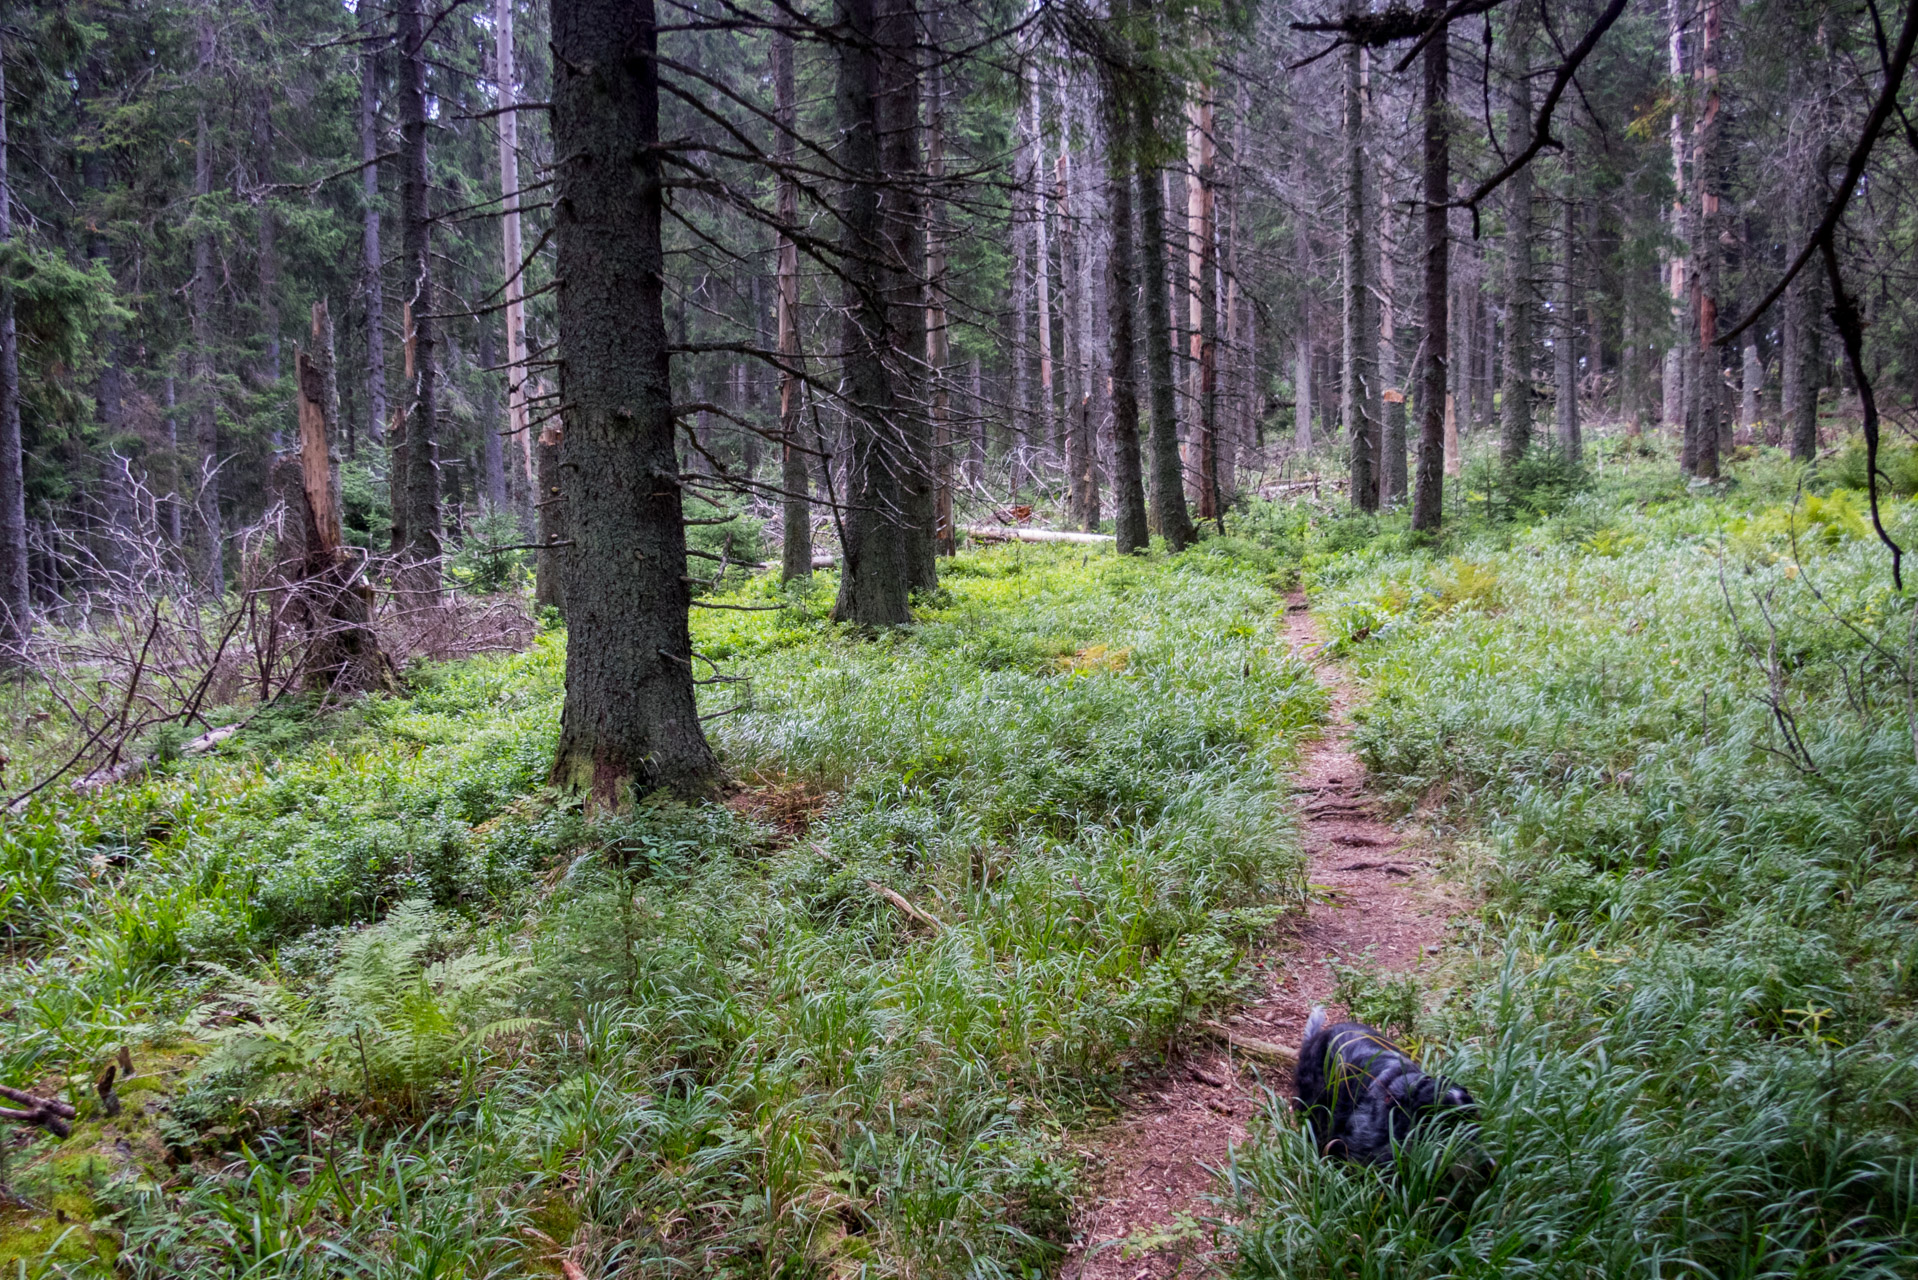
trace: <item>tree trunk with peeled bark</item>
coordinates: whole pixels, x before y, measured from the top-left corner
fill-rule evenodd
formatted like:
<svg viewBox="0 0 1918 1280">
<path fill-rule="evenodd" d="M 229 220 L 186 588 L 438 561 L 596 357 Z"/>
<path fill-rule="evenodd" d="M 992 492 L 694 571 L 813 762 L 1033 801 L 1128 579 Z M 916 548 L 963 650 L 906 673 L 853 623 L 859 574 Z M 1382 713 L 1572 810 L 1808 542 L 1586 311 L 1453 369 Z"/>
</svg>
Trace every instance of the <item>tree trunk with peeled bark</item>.
<svg viewBox="0 0 1918 1280">
<path fill-rule="evenodd" d="M 843 295 L 842 376 L 851 447 L 847 470 L 841 580 L 833 617 L 864 626 L 893 626 L 910 622 L 907 476 L 912 440 L 902 421 L 889 368 L 894 345 L 889 287 L 899 284 L 888 266 L 891 247 L 883 223 L 881 129 L 884 116 L 879 22 L 875 0 L 836 0 L 836 24 L 839 28 L 836 112 L 840 138 L 839 164 L 846 177 L 840 218 Z"/>
<path fill-rule="evenodd" d="M 1449 30 L 1442 30 L 1424 52 L 1423 144 L 1425 289 L 1425 350 L 1420 392 L 1421 432 L 1410 526 L 1416 531 L 1436 532 L 1442 520 L 1445 418 L 1448 387 L 1448 339 L 1449 173 Z M 1424 11 L 1436 21 L 1447 7 L 1444 0 L 1426 0 Z"/>
<path fill-rule="evenodd" d="M 17 665 L 30 635 L 30 588 L 24 479 L 24 460 L 18 363 L 18 341 L 12 287 L 0 280 L 0 670 Z M 0 38 L 0 247 L 11 241 L 10 199 L 11 195 L 4 74 L 4 40 Z"/>
<path fill-rule="evenodd" d="M 687 796 L 711 793 L 720 770 L 701 728 L 695 697 L 688 615 L 690 600 L 663 296 L 664 272 L 656 15 L 653 0 L 553 0 L 554 102 L 552 114 L 557 171 L 555 218 L 558 338 L 562 354 L 560 398 L 567 414 L 561 461 L 572 480 L 565 497 L 573 545 L 568 549 L 566 690 L 552 785 L 586 795 L 595 808 L 620 809 L 659 787 Z"/>
<path fill-rule="evenodd" d="M 1138 171 L 1143 284 L 1142 301 L 1147 316 L 1146 363 L 1151 402 L 1149 516 L 1152 528 L 1166 539 L 1169 549 L 1180 552 L 1197 539 L 1187 508 L 1178 439 L 1177 404 L 1164 195 L 1159 164 L 1142 160 Z M 1150 92 L 1136 94 L 1133 143 L 1143 155 L 1161 152 L 1163 143 Z"/>
<path fill-rule="evenodd" d="M 776 217 L 781 229 L 776 236 L 776 311 L 777 347 L 782 363 L 780 391 L 783 509 L 782 581 L 809 576 L 812 572 L 812 514 L 809 493 L 810 473 L 801 433 L 802 384 L 798 372 L 800 349 L 798 326 L 798 255 L 796 243 L 786 229 L 796 225 L 798 214 L 798 185 L 792 174 L 783 171 L 776 175 Z M 796 91 L 793 38 L 783 31 L 774 33 L 772 55 L 776 118 L 775 159 L 782 166 L 792 166 L 796 157 Z"/>
</svg>

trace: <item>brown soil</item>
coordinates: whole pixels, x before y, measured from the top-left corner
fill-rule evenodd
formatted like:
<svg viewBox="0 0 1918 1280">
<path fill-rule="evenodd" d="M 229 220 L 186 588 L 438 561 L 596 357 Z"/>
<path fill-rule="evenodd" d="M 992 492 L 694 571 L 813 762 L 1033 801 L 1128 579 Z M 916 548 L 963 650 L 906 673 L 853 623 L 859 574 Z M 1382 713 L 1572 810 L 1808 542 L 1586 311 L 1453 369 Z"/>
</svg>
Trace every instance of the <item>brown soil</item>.
<svg viewBox="0 0 1918 1280">
<path fill-rule="evenodd" d="M 1381 968 L 1410 971 L 1436 950 L 1456 905 L 1436 881 L 1433 861 L 1412 835 L 1381 821 L 1364 795 L 1364 770 L 1349 745 L 1353 691 L 1340 669 L 1319 658 L 1322 636 L 1301 595 L 1289 601 L 1285 636 L 1295 652 L 1320 663 L 1320 677 L 1332 694 L 1331 716 L 1324 734 L 1305 748 L 1298 775 L 1301 827 L 1313 899 L 1303 919 L 1256 962 L 1267 975 L 1264 992 L 1228 1021 L 1248 1036 L 1296 1048 L 1313 1005 L 1328 1002 L 1334 986 L 1327 958 L 1356 958 L 1369 948 Z M 1064 1274 L 1070 1280 L 1154 1280 L 1222 1274 L 1231 1264 L 1202 1220 L 1215 1212 L 1206 1197 L 1217 1189 L 1214 1177 L 1263 1105 L 1264 1088 L 1287 1098 L 1292 1086 L 1290 1069 L 1251 1061 L 1215 1040 L 1195 1040 L 1166 1068 L 1135 1082 L 1117 1121 L 1093 1133 L 1083 1154 L 1091 1168 L 1092 1192 L 1083 1201 Z"/>
</svg>

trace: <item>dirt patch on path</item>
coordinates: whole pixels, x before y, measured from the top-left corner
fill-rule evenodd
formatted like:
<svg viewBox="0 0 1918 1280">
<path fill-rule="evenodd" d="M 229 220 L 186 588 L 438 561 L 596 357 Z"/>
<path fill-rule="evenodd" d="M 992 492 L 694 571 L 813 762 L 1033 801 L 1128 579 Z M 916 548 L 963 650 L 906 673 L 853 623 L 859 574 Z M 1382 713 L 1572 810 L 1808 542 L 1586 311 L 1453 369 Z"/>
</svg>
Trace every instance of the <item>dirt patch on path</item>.
<svg viewBox="0 0 1918 1280">
<path fill-rule="evenodd" d="M 1301 595 L 1289 600 L 1285 635 L 1295 652 L 1319 664 L 1320 678 L 1333 695 L 1329 722 L 1322 736 L 1305 747 L 1297 777 L 1303 841 L 1314 898 L 1300 925 L 1257 961 L 1269 975 L 1264 992 L 1229 1021 L 1248 1036 L 1296 1048 L 1313 1004 L 1328 1002 L 1335 983 L 1324 961 L 1333 957 L 1356 958 L 1370 948 L 1381 968 L 1413 970 L 1437 947 L 1458 904 L 1436 883 L 1433 860 L 1411 837 L 1378 818 L 1364 793 L 1364 770 L 1349 744 L 1354 691 L 1339 669 L 1321 659 L 1322 636 Z M 1071 1280 L 1157 1280 L 1222 1274 L 1230 1265 L 1199 1220 L 1210 1211 L 1205 1197 L 1216 1188 L 1211 1170 L 1221 1166 L 1263 1104 L 1264 1088 L 1289 1096 L 1291 1071 L 1268 1064 L 1259 1067 L 1215 1040 L 1193 1040 L 1167 1069 L 1137 1081 L 1119 1119 L 1092 1134 L 1085 1154 L 1092 1167 L 1092 1189 L 1083 1204 L 1063 1276 Z"/>
</svg>

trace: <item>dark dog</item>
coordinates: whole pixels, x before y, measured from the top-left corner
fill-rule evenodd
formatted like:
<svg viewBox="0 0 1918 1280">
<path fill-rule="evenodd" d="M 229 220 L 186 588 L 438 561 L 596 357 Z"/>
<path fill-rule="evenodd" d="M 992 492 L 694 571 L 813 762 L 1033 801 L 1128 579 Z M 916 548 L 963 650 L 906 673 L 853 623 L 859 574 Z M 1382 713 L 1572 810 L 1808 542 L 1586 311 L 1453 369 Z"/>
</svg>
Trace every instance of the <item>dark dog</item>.
<svg viewBox="0 0 1918 1280">
<path fill-rule="evenodd" d="M 1328 1026 L 1325 1010 L 1319 1006 L 1308 1020 L 1297 1064 L 1295 1108 L 1303 1112 L 1321 1151 L 1370 1165 L 1390 1164 L 1394 1146 L 1405 1141 L 1419 1124 L 1436 1117 L 1469 1123 L 1477 1116 L 1475 1100 L 1464 1088 L 1424 1073 L 1408 1055 L 1373 1028 L 1354 1021 Z"/>
</svg>

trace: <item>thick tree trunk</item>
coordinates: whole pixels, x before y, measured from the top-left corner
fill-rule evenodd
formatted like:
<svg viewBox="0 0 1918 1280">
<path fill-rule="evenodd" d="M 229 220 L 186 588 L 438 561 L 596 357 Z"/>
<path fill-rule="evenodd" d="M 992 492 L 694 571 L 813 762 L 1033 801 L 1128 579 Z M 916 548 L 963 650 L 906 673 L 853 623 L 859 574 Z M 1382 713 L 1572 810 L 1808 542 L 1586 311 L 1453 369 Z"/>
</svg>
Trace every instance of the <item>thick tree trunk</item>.
<svg viewBox="0 0 1918 1280">
<path fill-rule="evenodd" d="M 213 350 L 212 319 L 215 291 L 212 234 L 204 222 L 192 242 L 193 276 L 189 286 L 190 334 L 193 350 L 194 414 L 196 441 L 203 464 L 196 482 L 196 507 L 200 528 L 202 589 L 215 596 L 223 592 L 225 579 L 219 493 L 219 454 Z M 211 194 L 213 178 L 212 140 L 203 108 L 196 121 L 194 194 L 201 203 Z M 199 64 L 202 75 L 210 74 L 215 45 L 210 15 L 202 15 L 198 30 Z"/>
<path fill-rule="evenodd" d="M 1029 246 L 1031 231 L 1027 205 L 1035 185 L 1033 166 L 1034 145 L 1023 127 L 1026 116 L 1022 105 L 1017 111 L 1014 190 L 1011 194 L 1013 260 L 1011 278 L 1012 343 L 1011 402 L 1009 409 L 1008 476 L 1009 498 L 1017 500 L 1022 484 L 1022 472 L 1032 436 L 1031 391 L 1032 327 L 1031 270 Z"/>
<path fill-rule="evenodd" d="M 1049 455 L 1049 462 L 1056 464 L 1061 451 L 1056 406 L 1052 335 L 1049 206 L 1043 174 L 1043 111 L 1042 96 L 1036 81 L 1027 71 L 1023 80 L 1034 157 L 1034 268 L 1036 305 L 1039 409 L 1037 416 L 1039 447 Z"/>
<path fill-rule="evenodd" d="M 572 482 L 565 497 L 572 536 L 566 585 L 568 632 L 566 691 L 552 784 L 586 794 L 595 807 L 622 808 L 657 787 L 697 795 L 712 789 L 720 770 L 701 728 L 694 695 L 684 532 L 663 298 L 662 197 L 654 0 L 552 0 L 554 149 L 558 157 L 555 217 L 562 403 L 568 420 L 561 457 Z"/>
<path fill-rule="evenodd" d="M 1188 282 L 1191 330 L 1189 348 L 1194 378 L 1194 456 L 1199 518 L 1222 520 L 1219 468 L 1218 343 L 1219 313 L 1215 174 L 1214 103 L 1207 93 L 1190 105 L 1189 150 L 1193 171 L 1188 198 Z"/>
<path fill-rule="evenodd" d="M 0 669 L 18 665 L 30 633 L 30 588 L 17 334 L 13 295 L 10 285 L 0 281 Z M 0 247 L 11 242 L 10 200 L 11 196 L 4 72 L 4 43 L 0 40 Z"/>
<path fill-rule="evenodd" d="M 774 34 L 772 55 L 776 120 L 775 156 L 782 169 L 776 176 L 776 215 L 780 228 L 776 240 L 776 320 L 778 349 L 783 366 L 780 383 L 783 510 L 782 581 L 809 576 L 812 572 L 812 513 L 809 495 L 810 471 L 801 430 L 802 384 L 798 372 L 800 349 L 798 322 L 798 247 L 787 229 L 796 226 L 798 214 L 798 183 L 788 169 L 796 159 L 796 91 L 793 38 L 784 31 Z"/>
<path fill-rule="evenodd" d="M 1420 388 L 1421 432 L 1410 526 L 1417 531 L 1437 531 L 1442 520 L 1445 417 L 1448 391 L 1448 339 L 1449 180 L 1449 30 L 1442 30 L 1424 52 L 1423 144 L 1425 353 Z M 1445 0 L 1425 0 L 1424 11 L 1436 20 L 1447 7 Z"/>
<path fill-rule="evenodd" d="M 278 486 L 289 508 L 289 523 L 298 535 L 299 556 L 288 566 L 299 585 L 296 597 L 304 617 L 307 640 L 303 680 L 309 692 L 350 693 L 397 688 L 395 673 L 372 628 L 373 592 L 345 547 L 342 536 L 338 462 L 333 446 L 340 415 L 333 325 L 324 300 L 312 307 L 311 352 L 296 351 L 295 395 L 299 433 L 297 461 L 287 456 L 274 464 L 288 473 Z"/>
<path fill-rule="evenodd" d="M 385 366 L 384 294 L 382 276 L 381 217 L 379 205 L 378 48 L 373 41 L 376 31 L 373 5 L 361 6 L 363 38 L 367 41 L 361 52 L 359 121 L 363 203 L 362 255 L 368 413 L 365 438 L 371 447 L 384 444 L 389 413 Z"/>
<path fill-rule="evenodd" d="M 536 528 L 538 545 L 535 567 L 535 604 L 539 609 L 552 608 L 564 615 L 566 610 L 566 580 L 571 548 L 565 491 L 561 470 L 561 443 L 565 435 L 557 420 L 550 421 L 538 432 L 536 442 Z"/>
<path fill-rule="evenodd" d="M 1500 411 L 1500 458 L 1507 467 L 1517 463 L 1531 446 L 1534 408 L 1533 263 L 1533 183 L 1529 165 L 1507 181 L 1504 365 Z M 1511 82 L 1507 105 L 1506 151 L 1523 147 L 1531 132 L 1533 111 L 1530 84 L 1531 21 L 1524 6 L 1518 9 L 1510 42 Z"/>
<path fill-rule="evenodd" d="M 837 0 L 836 13 L 840 33 L 836 115 L 841 139 L 839 161 L 846 178 L 840 222 L 843 285 L 842 378 L 851 437 L 841 578 L 834 618 L 867 626 L 901 625 L 911 621 L 906 474 L 911 465 L 911 439 L 897 405 L 889 365 L 894 343 L 887 286 L 896 285 L 881 202 L 882 71 L 878 40 L 881 33 L 874 0 Z"/>
<path fill-rule="evenodd" d="M 1350 454 L 1350 499 L 1355 509 L 1376 511 L 1379 504 L 1379 481 L 1374 442 L 1378 435 L 1377 394 L 1376 362 L 1378 326 L 1367 258 L 1367 238 L 1372 232 L 1366 200 L 1363 91 L 1364 47 L 1355 43 L 1346 50 L 1343 107 L 1343 221 L 1341 241 L 1341 273 L 1344 377 L 1341 388 L 1340 415 Z M 1348 17 L 1364 11 L 1348 2 Z"/>
<path fill-rule="evenodd" d="M 1823 292 L 1822 273 L 1809 267 L 1797 276 L 1784 294 L 1780 359 L 1780 424 L 1791 458 L 1810 462 L 1818 454 L 1817 399 L 1820 384 L 1819 325 Z M 1799 243 L 1810 233 L 1825 203 L 1829 131 L 1823 105 L 1827 51 L 1822 24 L 1817 45 L 1817 68 L 1812 77 L 1800 79 L 1795 86 L 1801 107 L 1791 166 L 1787 224 L 1792 242 Z"/>
<path fill-rule="evenodd" d="M 1123 83 L 1105 86 L 1105 108 L 1108 130 L 1108 218 L 1111 240 L 1106 267 L 1110 351 L 1115 529 L 1118 552 L 1125 555 L 1148 549 L 1150 536 L 1140 452 L 1137 372 L 1136 247 L 1132 203 L 1135 156 Z"/>
<path fill-rule="evenodd" d="M 1151 401 L 1149 519 L 1152 529 L 1164 537 L 1171 551 L 1181 551 L 1197 540 L 1185 499 L 1178 435 L 1177 405 L 1164 196 L 1160 169 L 1141 161 L 1139 169 L 1142 302 L 1147 315 L 1146 364 Z M 1137 94 L 1133 142 L 1143 155 L 1158 152 L 1163 145 L 1149 92 Z"/>
<path fill-rule="evenodd" d="M 405 541 L 402 551 L 404 588 L 415 604 L 436 603 L 440 597 L 442 568 L 438 420 L 438 323 L 434 317 L 434 301 L 426 105 L 427 32 L 422 0 L 399 0 L 397 33 L 401 65 L 398 94 L 402 139 L 402 296 L 410 309 L 411 328 L 406 340 L 411 348 L 408 394 L 412 400 L 405 433 Z"/>
<path fill-rule="evenodd" d="M 1404 503 L 1409 488 L 1406 389 L 1402 383 L 1397 340 L 1400 305 L 1397 277 L 1398 238 L 1396 232 L 1396 212 L 1381 197 L 1379 219 L 1381 230 L 1378 277 L 1380 281 L 1380 308 L 1377 379 L 1381 389 L 1378 398 L 1379 432 L 1382 448 L 1377 463 L 1379 499 L 1384 504 Z"/>
<path fill-rule="evenodd" d="M 1665 426 L 1686 429 L 1690 366 L 1688 335 L 1690 331 L 1690 266 L 1682 254 L 1667 260 L 1667 281 L 1676 343 L 1665 353 L 1662 374 L 1662 412 Z M 1669 134 L 1674 199 L 1670 211 L 1670 229 L 1673 243 L 1686 245 L 1690 232 L 1690 215 L 1688 211 L 1686 124 L 1690 111 L 1687 94 L 1680 94 L 1671 115 Z M 1668 69 L 1671 83 L 1679 86 L 1685 73 L 1685 31 L 1696 8 L 1696 0 L 1667 0 Z"/>
<path fill-rule="evenodd" d="M 1746 343 L 1742 349 L 1740 425 L 1752 433 L 1754 437 L 1753 443 L 1757 443 L 1756 437 L 1762 426 L 1762 416 L 1760 408 L 1760 398 L 1763 382 L 1763 369 L 1756 344 Z"/>
<path fill-rule="evenodd" d="M 1558 328 L 1554 350 L 1556 405 L 1556 425 L 1558 445 L 1565 457 L 1575 463 L 1583 457 L 1578 398 L 1577 318 L 1580 309 L 1577 291 L 1575 244 L 1576 204 L 1568 197 L 1561 202 L 1561 218 L 1558 314 Z"/>
<path fill-rule="evenodd" d="M 890 312 L 892 403 L 902 447 L 903 533 L 908 590 L 925 592 L 936 588 L 936 470 L 925 366 L 928 347 L 926 272 L 925 169 L 921 146 L 921 59 L 917 0 L 878 0 L 881 84 L 879 110 L 881 165 L 885 176 L 880 219 L 886 291 Z"/>
<path fill-rule="evenodd" d="M 493 373 L 482 373 L 480 416 L 482 479 L 486 500 L 494 511 L 507 511 L 508 497 L 505 458 L 505 441 Z M 480 324 L 479 329 L 477 358 L 482 369 L 491 371 L 497 362 L 497 350 L 491 325 Z"/>
</svg>

